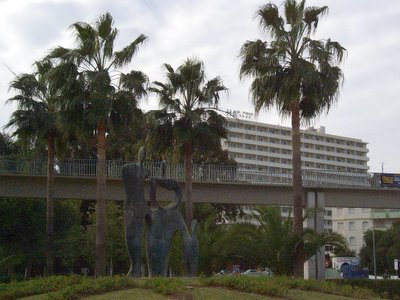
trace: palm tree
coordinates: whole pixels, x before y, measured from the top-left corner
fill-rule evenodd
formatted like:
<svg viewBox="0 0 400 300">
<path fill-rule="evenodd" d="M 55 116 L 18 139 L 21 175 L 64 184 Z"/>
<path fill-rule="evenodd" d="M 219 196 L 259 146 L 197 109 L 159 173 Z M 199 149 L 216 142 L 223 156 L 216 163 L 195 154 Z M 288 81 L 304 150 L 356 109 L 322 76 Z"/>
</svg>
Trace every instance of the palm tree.
<svg viewBox="0 0 400 300">
<path fill-rule="evenodd" d="M 219 243 L 225 247 L 220 247 L 220 253 L 228 257 L 243 257 L 247 261 L 251 262 L 254 266 L 269 267 L 277 275 L 293 275 L 293 266 L 297 245 L 302 242 L 305 246 L 305 256 L 307 259 L 313 256 L 320 248 L 326 244 L 330 244 L 336 246 L 346 247 L 346 241 L 344 237 L 336 233 L 323 233 L 319 234 L 315 231 L 311 229 L 305 230 L 301 236 L 295 235 L 293 231 L 293 220 L 290 216 L 282 219 L 280 207 L 260 207 L 253 210 L 253 218 L 255 222 L 238 223 L 233 225 L 228 229 Z"/>
<path fill-rule="evenodd" d="M 35 62 L 36 71 L 31 74 L 22 74 L 17 76 L 10 84 L 10 88 L 16 91 L 16 95 L 8 100 L 8 102 L 16 101 L 18 104 L 18 109 L 14 111 L 5 127 L 15 127 L 16 129 L 12 135 L 19 138 L 46 144 L 47 148 L 47 182 L 46 197 L 47 201 L 46 216 L 46 267 L 45 271 L 46 275 L 52 275 L 54 271 L 54 173 L 55 143 L 60 134 L 56 124 L 59 111 L 55 102 L 56 95 L 50 87 L 49 78 L 46 76 L 53 66 L 48 59 L 40 62 Z"/>
<path fill-rule="evenodd" d="M 296 235 L 301 236 L 303 232 L 302 213 L 302 193 L 300 123 L 308 121 L 321 114 L 324 110 L 328 111 L 337 99 L 343 76 L 341 69 L 337 66 L 343 59 L 346 50 L 338 43 L 329 39 L 325 41 L 311 39 L 311 35 L 315 32 L 320 18 L 327 13 L 329 7 L 305 7 L 305 1 L 285 0 L 283 16 L 279 14 L 278 7 L 272 3 L 261 6 L 257 12 L 260 26 L 267 34 L 271 41 L 264 41 L 258 40 L 245 42 L 241 49 L 240 56 L 242 61 L 240 71 L 240 76 L 253 78 L 250 89 L 256 113 L 263 108 L 268 109 L 275 105 L 282 116 L 290 116 L 292 125 L 292 157 L 294 224 L 293 230 Z M 300 243 L 296 253 L 296 260 L 294 266 L 294 274 L 299 277 L 303 276 L 304 246 Z"/>
<path fill-rule="evenodd" d="M 216 112 L 221 92 L 227 91 L 220 77 L 216 77 L 206 82 L 204 63 L 196 59 L 187 59 L 184 63 L 175 70 L 168 64 L 164 64 L 166 71 L 167 82 L 163 83 L 155 81 L 150 89 L 159 96 L 159 102 L 162 110 L 152 113 L 156 118 L 156 126 L 149 136 L 150 143 L 155 152 L 161 153 L 165 153 L 166 149 L 174 148 L 178 152 L 183 152 L 185 174 L 186 196 L 185 200 L 186 206 L 186 223 L 190 229 L 193 218 L 192 189 L 192 175 L 193 153 L 197 148 L 211 148 L 220 147 L 220 138 L 226 136 L 226 131 L 224 127 L 224 118 Z"/>
<path fill-rule="evenodd" d="M 81 117 L 96 135 L 97 141 L 97 191 L 96 214 L 96 256 L 95 276 L 105 275 L 106 269 L 106 207 L 105 199 L 106 177 L 106 135 L 111 126 L 111 122 L 115 119 L 114 108 L 128 108 L 116 118 L 123 119 L 136 109 L 137 100 L 143 95 L 144 91 L 143 85 L 147 84 L 147 78 L 142 72 L 134 71 L 128 74 L 120 75 L 117 69 L 130 63 L 140 46 L 147 38 L 142 34 L 120 51 L 114 51 L 114 44 L 118 31 L 113 25 L 114 21 L 111 14 L 107 13 L 100 16 L 93 25 L 83 22 L 78 22 L 71 25 L 77 40 L 77 47 L 72 49 L 58 47 L 52 50 L 48 58 L 60 60 L 60 67 L 53 75 L 65 81 L 62 88 L 63 95 L 68 95 L 68 99 L 63 106 L 69 116 L 73 116 L 75 111 Z M 119 85 L 114 84 L 119 76 Z"/>
</svg>

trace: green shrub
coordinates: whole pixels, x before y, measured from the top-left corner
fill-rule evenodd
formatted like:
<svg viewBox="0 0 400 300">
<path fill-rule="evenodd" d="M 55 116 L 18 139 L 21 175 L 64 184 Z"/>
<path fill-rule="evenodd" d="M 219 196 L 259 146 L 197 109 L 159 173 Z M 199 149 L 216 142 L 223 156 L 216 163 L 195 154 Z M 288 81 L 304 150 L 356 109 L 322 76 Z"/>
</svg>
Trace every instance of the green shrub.
<svg viewBox="0 0 400 300">
<path fill-rule="evenodd" d="M 49 299 L 56 300 L 67 299 L 76 299 L 86 295 L 97 294 L 106 292 L 110 291 L 136 287 L 136 285 L 133 280 L 127 277 L 121 276 L 116 276 L 114 277 L 104 277 L 98 278 L 86 277 L 82 277 L 82 281 L 74 285 L 68 286 L 57 291 L 49 294 Z"/>
<path fill-rule="evenodd" d="M 286 296 L 288 288 L 277 284 L 269 278 L 260 278 L 237 276 L 214 276 L 209 278 L 201 278 L 199 279 L 202 284 L 206 286 L 221 286 L 245 292 L 255 293 L 268 296 Z"/>
<path fill-rule="evenodd" d="M 75 284 L 81 280 L 81 276 L 53 276 L 51 277 L 41 278 L 37 278 L 25 281 L 16 282 L 12 282 L 8 284 L 1 285 L 0 292 L 0 300 L 10 299 L 14 299 L 27 296 L 47 293 L 58 290 L 64 287 Z"/>
<path fill-rule="evenodd" d="M 260 294 L 268 296 L 286 296 L 288 289 L 299 289 L 309 291 L 317 291 L 337 295 L 366 299 L 374 296 L 374 294 L 371 290 L 361 287 L 353 287 L 349 285 L 339 285 L 331 281 L 306 280 L 295 278 L 283 277 L 270 277 L 266 278 L 258 277 L 232 276 L 215 276 L 208 278 L 199 278 L 201 283 L 206 286 L 221 286 L 242 291 Z"/>
<path fill-rule="evenodd" d="M 156 292 L 164 295 L 168 295 L 175 294 L 183 292 L 185 285 L 185 284 L 182 280 L 175 278 L 156 277 L 147 279 L 146 280 L 144 284 L 144 288 L 149 289 L 150 289 Z"/>
<path fill-rule="evenodd" d="M 77 276 L 73 276 L 55 276 L 43 278 L 38 278 L 26 281 L 18 282 L 13 282 L 9 284 L 1 285 L 0 290 L 0 300 L 9 300 L 32 295 L 44 294 L 49 293 L 49 299 L 74 299 L 82 295 L 91 294 L 113 290 L 121 289 L 135 286 L 133 280 L 123 276 L 96 278 Z"/>
<path fill-rule="evenodd" d="M 400 299 L 400 282 L 396 280 L 382 280 L 360 279 L 334 279 L 330 280 L 334 282 L 338 285 L 347 285 L 351 286 L 355 289 L 368 289 L 381 297 L 392 299 Z"/>
</svg>

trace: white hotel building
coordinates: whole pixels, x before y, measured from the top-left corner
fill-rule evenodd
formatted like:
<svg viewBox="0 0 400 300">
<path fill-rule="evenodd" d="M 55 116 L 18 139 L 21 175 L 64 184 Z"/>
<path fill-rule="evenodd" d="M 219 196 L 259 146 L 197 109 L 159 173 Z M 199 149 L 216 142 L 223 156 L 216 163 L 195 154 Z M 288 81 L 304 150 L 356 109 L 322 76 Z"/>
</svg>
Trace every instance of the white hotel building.
<svg viewBox="0 0 400 300">
<path fill-rule="evenodd" d="M 292 173 L 292 165 L 291 128 L 257 122 L 250 120 L 251 114 L 245 113 L 246 120 L 235 118 L 228 118 L 227 122 L 228 138 L 222 142 L 224 149 L 228 150 L 229 156 L 237 161 L 239 167 L 279 173 Z M 315 169 L 357 173 L 367 172 L 369 163 L 367 143 L 359 139 L 327 134 L 324 127 L 317 129 L 311 127 L 301 131 L 301 152 L 303 169 Z M 372 227 L 372 221 L 371 208 L 325 208 L 325 231 L 336 231 L 343 234 L 347 238 L 350 248 L 358 253 L 363 244 L 363 233 Z M 379 211 L 375 210 L 375 227 L 380 229 L 387 228 L 396 219 L 400 218 L 400 210 L 385 210 Z M 282 207 L 282 216 L 288 215 L 289 207 Z M 381 215 L 390 216 L 386 221 Z"/>
<path fill-rule="evenodd" d="M 223 148 L 228 150 L 230 157 L 236 160 L 238 166 L 251 169 L 266 170 L 274 171 L 282 173 L 291 173 L 292 165 L 291 128 L 262 123 L 246 120 L 227 118 L 228 139 L 223 142 Z M 324 126 L 318 129 L 310 128 L 301 131 L 302 169 L 314 169 L 329 170 L 358 173 L 368 171 L 367 143 L 358 139 L 326 134 Z"/>
</svg>

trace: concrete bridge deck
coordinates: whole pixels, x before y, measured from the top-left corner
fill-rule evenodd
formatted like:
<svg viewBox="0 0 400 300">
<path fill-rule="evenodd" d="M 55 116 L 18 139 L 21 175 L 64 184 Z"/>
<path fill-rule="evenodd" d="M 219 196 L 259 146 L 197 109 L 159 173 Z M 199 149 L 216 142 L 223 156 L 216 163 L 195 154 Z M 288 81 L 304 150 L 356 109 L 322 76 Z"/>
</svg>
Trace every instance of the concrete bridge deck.
<svg viewBox="0 0 400 300">
<path fill-rule="evenodd" d="M 193 186 L 193 202 L 202 202 L 245 204 L 292 205 L 292 188 L 290 184 L 254 184 L 247 182 L 204 182 L 194 181 Z M 400 208 L 400 189 L 382 189 L 366 187 L 350 187 L 308 186 L 304 188 L 304 192 L 323 192 L 325 196 L 325 207 L 347 207 L 388 208 Z M 14 175 L 1 174 L 0 179 L 0 197 L 46 198 L 46 176 Z M 77 199 L 96 200 L 96 177 L 55 177 L 55 198 L 62 199 Z M 123 200 L 125 197 L 122 179 L 107 179 L 106 198 L 110 200 Z M 173 194 L 159 187 L 157 196 L 160 201 L 169 201 L 173 198 Z M 181 182 L 183 190 L 185 184 Z"/>
</svg>

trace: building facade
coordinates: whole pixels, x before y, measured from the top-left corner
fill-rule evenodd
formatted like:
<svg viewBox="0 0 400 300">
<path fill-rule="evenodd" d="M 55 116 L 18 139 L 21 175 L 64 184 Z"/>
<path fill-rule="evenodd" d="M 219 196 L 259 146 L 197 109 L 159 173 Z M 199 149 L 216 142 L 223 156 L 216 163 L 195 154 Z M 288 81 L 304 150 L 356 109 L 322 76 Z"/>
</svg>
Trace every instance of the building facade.
<svg viewBox="0 0 400 300">
<path fill-rule="evenodd" d="M 367 208 L 331 208 L 332 212 L 332 230 L 336 232 L 340 233 L 346 237 L 350 248 L 358 254 L 360 249 L 364 246 L 364 241 L 363 237 L 365 232 L 372 229 L 373 227 L 377 230 L 385 230 L 390 228 L 394 223 L 398 223 L 400 220 L 400 209 L 373 209 Z"/>
<path fill-rule="evenodd" d="M 223 141 L 223 148 L 227 150 L 231 158 L 235 159 L 239 167 L 251 169 L 275 171 L 281 173 L 291 173 L 292 165 L 291 128 L 252 121 L 232 118 L 227 119 L 228 138 Z M 368 152 L 367 143 L 359 139 L 345 137 L 327 134 L 324 127 L 317 129 L 311 127 L 305 130 L 301 130 L 301 143 L 302 169 L 315 169 L 357 173 L 368 171 Z"/>
</svg>

